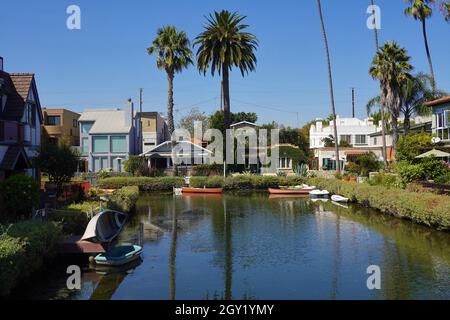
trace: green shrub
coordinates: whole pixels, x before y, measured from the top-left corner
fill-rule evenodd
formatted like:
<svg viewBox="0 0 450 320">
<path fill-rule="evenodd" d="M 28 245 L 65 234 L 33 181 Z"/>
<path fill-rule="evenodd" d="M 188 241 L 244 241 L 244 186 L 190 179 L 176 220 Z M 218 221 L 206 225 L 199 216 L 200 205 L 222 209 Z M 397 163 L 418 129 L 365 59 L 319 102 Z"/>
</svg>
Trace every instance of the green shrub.
<svg viewBox="0 0 450 320">
<path fill-rule="evenodd" d="M 128 159 L 123 162 L 124 168 L 125 171 L 133 175 L 141 175 L 142 169 L 143 166 L 147 166 L 148 169 L 147 163 L 144 157 L 140 156 L 131 155 Z"/>
<path fill-rule="evenodd" d="M 190 186 L 196 188 L 204 188 L 202 187 L 211 188 L 220 188 L 224 186 L 224 178 L 222 177 L 204 177 L 194 176 L 190 178 Z"/>
<path fill-rule="evenodd" d="M 400 177 L 398 175 L 385 173 L 378 173 L 371 178 L 367 180 L 367 184 L 374 186 L 383 186 L 387 188 L 403 188 L 405 185 L 402 181 Z"/>
<path fill-rule="evenodd" d="M 14 224 L 7 228 L 1 226 L 0 237 L 0 295 L 6 295 L 16 286 L 19 281 L 22 281 L 41 268 L 57 254 L 57 246 L 62 236 L 61 227 L 53 222 L 43 222 L 30 220 Z"/>
<path fill-rule="evenodd" d="M 357 175 L 361 172 L 361 168 L 358 164 L 351 162 L 350 162 L 345 165 L 345 172 L 352 173 Z"/>
<path fill-rule="evenodd" d="M 446 170 L 448 171 L 444 174 L 436 178 L 435 178 L 434 182 L 441 184 L 450 184 L 450 170 Z"/>
<path fill-rule="evenodd" d="M 313 184 L 320 188 L 326 189 L 334 194 L 339 194 L 349 198 L 353 201 L 379 210 L 384 213 L 411 220 L 415 222 L 442 230 L 450 230 L 450 197 L 443 195 L 437 195 L 430 193 L 421 193 L 411 192 L 401 189 L 390 189 L 380 186 L 371 186 L 367 184 L 362 184 L 319 178 L 313 178 L 309 180 L 309 184 Z"/>
<path fill-rule="evenodd" d="M 138 186 L 141 191 L 166 191 L 171 190 L 175 187 L 181 187 L 183 183 L 183 177 L 112 177 L 108 178 L 99 180 L 97 186 L 101 188 L 110 189 L 119 189 L 125 186 Z"/>
<path fill-rule="evenodd" d="M 423 180 L 426 178 L 423 168 L 420 164 L 412 164 L 405 162 L 403 162 L 398 164 L 396 169 L 400 176 L 402 181 L 405 185 L 414 181 L 418 181 Z"/>
<path fill-rule="evenodd" d="M 447 175 L 450 170 L 443 162 L 436 158 L 431 157 L 423 159 L 420 163 L 415 164 L 411 164 L 407 162 L 402 162 L 397 165 L 397 170 L 405 184 L 415 181 L 426 180 L 433 180 L 438 179 L 438 181 L 445 180 Z"/>
<path fill-rule="evenodd" d="M 399 139 L 397 143 L 396 150 L 396 160 L 399 161 L 415 162 L 415 157 L 433 148 L 432 137 L 428 133 L 422 132 L 420 133 L 411 133 L 406 135 L 402 135 Z"/>
<path fill-rule="evenodd" d="M 450 171 L 447 165 L 442 162 L 442 161 L 438 159 L 433 157 L 429 157 L 422 160 L 420 164 L 427 180 L 434 180 L 439 177 L 444 176 Z"/>
<path fill-rule="evenodd" d="M 2 215 L 1 220 L 14 220 L 20 216 L 31 217 L 33 207 L 38 206 L 39 196 L 39 183 L 31 177 L 23 175 L 14 175 L 0 183 L 0 192 L 1 202 L 4 208 L 3 217 Z"/>
<path fill-rule="evenodd" d="M 193 174 L 193 176 L 209 176 L 222 175 L 223 173 L 223 165 L 217 164 L 200 164 L 195 167 Z"/>
<path fill-rule="evenodd" d="M 116 190 L 111 194 L 110 199 L 107 204 L 108 208 L 119 211 L 127 213 L 131 212 L 134 208 L 139 196 L 139 188 L 136 186 L 127 186 L 120 189 Z"/>
</svg>

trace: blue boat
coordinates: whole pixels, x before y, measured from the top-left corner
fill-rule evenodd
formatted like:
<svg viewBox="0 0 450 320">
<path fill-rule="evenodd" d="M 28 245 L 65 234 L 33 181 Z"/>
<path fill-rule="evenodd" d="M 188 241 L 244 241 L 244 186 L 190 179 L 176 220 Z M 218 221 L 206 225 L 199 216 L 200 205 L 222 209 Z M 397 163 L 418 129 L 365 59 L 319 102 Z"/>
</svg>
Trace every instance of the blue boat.
<svg viewBox="0 0 450 320">
<path fill-rule="evenodd" d="M 115 266 L 119 266 L 124 265 L 133 261 L 140 259 L 142 251 L 142 247 L 137 245 L 119 245 L 115 246 L 106 252 L 97 255 L 94 259 L 97 264 L 102 265 Z"/>
</svg>

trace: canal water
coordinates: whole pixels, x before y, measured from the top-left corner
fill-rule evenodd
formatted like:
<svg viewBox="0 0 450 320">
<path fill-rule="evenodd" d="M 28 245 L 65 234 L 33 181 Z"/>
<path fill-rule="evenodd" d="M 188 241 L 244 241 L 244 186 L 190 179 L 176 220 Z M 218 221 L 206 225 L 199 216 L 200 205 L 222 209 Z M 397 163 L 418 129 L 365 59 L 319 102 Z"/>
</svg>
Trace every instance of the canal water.
<svg viewBox="0 0 450 320">
<path fill-rule="evenodd" d="M 143 247 L 142 260 L 133 265 L 117 269 L 99 268 L 83 263 L 81 291 L 66 290 L 66 268 L 69 260 L 50 267 L 46 274 L 14 293 L 13 298 L 42 299 L 450 299 L 450 234 L 423 227 L 358 206 L 349 207 L 321 201 L 313 202 L 308 198 L 273 198 L 265 194 L 253 194 L 213 196 L 181 196 L 148 194 L 140 197 L 135 214 L 120 237 L 120 241 L 126 243 L 141 243 Z M 380 268 L 380 289 L 369 290 L 367 286 L 367 268 L 374 265 Z"/>
</svg>

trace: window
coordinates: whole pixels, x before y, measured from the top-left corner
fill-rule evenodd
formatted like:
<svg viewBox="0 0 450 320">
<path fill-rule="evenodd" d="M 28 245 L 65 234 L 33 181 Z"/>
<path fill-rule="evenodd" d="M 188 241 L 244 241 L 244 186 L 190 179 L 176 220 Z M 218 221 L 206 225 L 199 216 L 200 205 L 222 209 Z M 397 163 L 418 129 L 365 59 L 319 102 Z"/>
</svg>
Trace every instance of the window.
<svg viewBox="0 0 450 320">
<path fill-rule="evenodd" d="M 93 136 L 92 139 L 92 144 L 93 148 L 92 149 L 94 153 L 107 153 L 109 152 L 108 141 L 108 137 L 106 136 Z"/>
<path fill-rule="evenodd" d="M 73 119 L 73 128 L 77 128 L 78 124 L 78 123 L 77 119 Z"/>
<path fill-rule="evenodd" d="M 290 169 L 292 168 L 291 163 L 292 165 L 292 160 L 289 158 L 281 157 L 283 158 L 279 158 L 279 168 L 282 169 Z"/>
<path fill-rule="evenodd" d="M 437 136 L 443 140 L 450 140 L 450 110 L 444 110 L 443 112 L 436 114 L 436 125 L 437 123 L 436 132 Z"/>
<path fill-rule="evenodd" d="M 127 152 L 127 145 L 126 136 L 111 136 L 111 152 L 116 153 L 120 152 L 122 153 Z"/>
<path fill-rule="evenodd" d="M 340 142 L 344 142 L 343 141 L 349 144 L 351 144 L 351 135 L 341 135 L 340 138 Z"/>
<path fill-rule="evenodd" d="M 444 123 L 445 127 L 450 128 L 450 110 L 445 110 L 444 113 Z"/>
<path fill-rule="evenodd" d="M 54 126 L 58 126 L 61 125 L 61 117 L 59 116 L 47 116 L 47 123 L 46 125 Z"/>
<path fill-rule="evenodd" d="M 145 142 L 144 145 L 147 146 L 154 146 L 155 144 L 155 142 Z"/>
<path fill-rule="evenodd" d="M 82 155 L 87 155 L 89 151 L 89 143 L 88 138 L 82 138 L 81 143 L 81 151 Z"/>
<path fill-rule="evenodd" d="M 374 144 L 376 147 L 377 143 L 377 138 L 375 136 L 374 140 Z"/>
<path fill-rule="evenodd" d="M 367 144 L 366 139 L 366 135 L 356 135 L 355 138 L 355 144 L 358 145 L 365 145 Z"/>
<path fill-rule="evenodd" d="M 85 123 L 81 123 L 81 132 L 86 134 L 89 133 L 93 125 L 93 122 L 87 122 Z"/>
</svg>

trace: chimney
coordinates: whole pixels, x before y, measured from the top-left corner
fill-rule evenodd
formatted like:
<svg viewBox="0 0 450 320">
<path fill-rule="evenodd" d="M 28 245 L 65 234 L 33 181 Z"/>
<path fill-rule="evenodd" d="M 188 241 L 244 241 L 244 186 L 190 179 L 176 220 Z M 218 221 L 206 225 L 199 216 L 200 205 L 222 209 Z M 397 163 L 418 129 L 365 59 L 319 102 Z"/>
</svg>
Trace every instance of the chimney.
<svg viewBox="0 0 450 320">
<path fill-rule="evenodd" d="M 133 126 L 133 116 L 134 108 L 133 103 L 131 99 L 128 99 L 127 103 L 124 109 L 125 117 L 125 125 L 128 126 Z"/>
<path fill-rule="evenodd" d="M 352 118 L 355 118 L 355 88 L 352 88 Z"/>
</svg>

